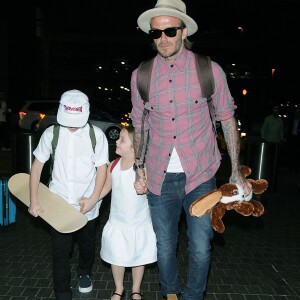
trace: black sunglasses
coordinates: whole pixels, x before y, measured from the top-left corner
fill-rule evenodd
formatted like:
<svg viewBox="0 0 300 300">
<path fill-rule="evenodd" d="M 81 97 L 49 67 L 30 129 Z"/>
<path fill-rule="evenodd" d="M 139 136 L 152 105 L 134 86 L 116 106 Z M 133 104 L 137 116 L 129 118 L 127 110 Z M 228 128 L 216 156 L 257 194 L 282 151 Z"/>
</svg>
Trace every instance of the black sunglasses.
<svg viewBox="0 0 300 300">
<path fill-rule="evenodd" d="M 162 31 L 168 37 L 175 37 L 177 34 L 177 30 L 182 29 L 182 27 L 170 27 L 163 30 L 157 29 L 153 29 L 149 30 L 149 34 L 152 39 L 157 39 L 161 37 L 162 35 Z"/>
</svg>

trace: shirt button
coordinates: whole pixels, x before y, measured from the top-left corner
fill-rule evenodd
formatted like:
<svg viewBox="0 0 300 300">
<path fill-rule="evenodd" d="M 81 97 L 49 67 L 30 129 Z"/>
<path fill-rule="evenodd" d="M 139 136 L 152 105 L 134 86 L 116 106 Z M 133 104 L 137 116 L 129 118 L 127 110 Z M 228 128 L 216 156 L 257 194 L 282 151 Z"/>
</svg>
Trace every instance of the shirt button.
<svg viewBox="0 0 300 300">
<path fill-rule="evenodd" d="M 169 66 L 172 68 L 175 66 L 173 64 Z"/>
<path fill-rule="evenodd" d="M 176 120 L 174 119 L 176 118 L 172 118 L 172 121 Z"/>
<path fill-rule="evenodd" d="M 173 139 L 176 139 L 176 136 L 173 136 Z"/>
<path fill-rule="evenodd" d="M 172 81 L 170 78 L 169 82 L 171 83 Z"/>
<path fill-rule="evenodd" d="M 170 100 L 170 103 L 173 103 L 173 100 Z"/>
<path fill-rule="evenodd" d="M 150 108 L 153 110 L 153 107 Z"/>
<path fill-rule="evenodd" d="M 196 100 L 195 102 L 197 105 L 198 101 L 198 100 Z"/>
<path fill-rule="evenodd" d="M 164 173 L 166 173 L 166 170 L 164 170 Z"/>
</svg>

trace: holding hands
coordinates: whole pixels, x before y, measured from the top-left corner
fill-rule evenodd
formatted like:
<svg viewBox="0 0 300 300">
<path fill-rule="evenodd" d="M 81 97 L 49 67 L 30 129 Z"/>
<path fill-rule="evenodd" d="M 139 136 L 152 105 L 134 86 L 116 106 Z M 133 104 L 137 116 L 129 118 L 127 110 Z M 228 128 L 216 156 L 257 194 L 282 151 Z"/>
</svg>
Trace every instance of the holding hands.
<svg viewBox="0 0 300 300">
<path fill-rule="evenodd" d="M 136 179 L 134 183 L 134 187 L 138 195 L 139 194 L 145 194 L 147 190 L 147 175 L 146 168 L 137 168 L 136 171 Z"/>
</svg>

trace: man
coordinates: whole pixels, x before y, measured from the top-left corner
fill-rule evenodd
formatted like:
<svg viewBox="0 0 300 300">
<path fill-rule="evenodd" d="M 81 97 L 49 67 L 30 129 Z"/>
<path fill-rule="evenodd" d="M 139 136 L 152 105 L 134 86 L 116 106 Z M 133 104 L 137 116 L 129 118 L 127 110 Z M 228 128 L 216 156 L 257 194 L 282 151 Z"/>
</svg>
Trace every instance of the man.
<svg viewBox="0 0 300 300">
<path fill-rule="evenodd" d="M 7 117 L 8 108 L 7 107 L 7 100 L 6 93 L 2 91 L 0 91 L 0 136 L 1 138 L 0 143 L 2 144 L 1 151 L 9 151 L 11 150 L 10 146 L 9 137 L 9 129 Z"/>
<path fill-rule="evenodd" d="M 271 143 L 278 143 L 282 142 L 284 137 L 283 126 L 283 122 L 279 114 L 280 112 L 280 106 L 276 106 L 272 108 L 272 114 L 267 116 L 264 121 L 262 126 L 261 133 L 262 140 Z"/>
<path fill-rule="evenodd" d="M 152 220 L 157 239 L 159 276 L 163 296 L 170 300 L 178 299 L 181 292 L 176 256 L 176 249 L 178 241 L 178 225 L 183 207 L 186 215 L 189 258 L 188 262 L 187 281 L 182 299 L 189 300 L 198 300 L 203 299 L 206 287 L 211 255 L 211 247 L 210 243 L 213 235 L 209 214 L 199 218 L 191 217 L 189 213 L 189 205 L 203 194 L 215 189 L 215 175 L 220 165 L 221 158 L 209 113 L 206 99 L 202 97 L 196 70 L 194 54 L 188 50 L 190 43 L 186 38 L 196 32 L 198 27 L 195 21 L 186 14 L 185 4 L 180 0 L 158 0 L 155 8 L 148 10 L 139 16 L 138 21 L 139 28 L 151 36 L 158 53 L 154 61 L 150 86 L 149 101 L 145 105 L 149 112 L 145 120 L 144 127 L 149 133 L 145 132 L 146 140 L 148 135 L 146 170 L 143 157 L 138 157 L 135 162 L 137 175 L 136 180 L 142 184 L 147 193 Z M 235 105 L 227 84 L 225 73 L 217 63 L 212 62 L 212 68 L 215 81 L 215 92 L 213 96 L 216 118 L 221 122 L 232 166 L 230 181 L 240 184 L 248 195 L 252 188 L 240 171 L 239 158 L 240 145 L 236 122 L 234 117 Z M 137 69 L 131 77 L 132 107 L 131 117 L 135 131 L 134 147 L 138 151 L 142 135 L 141 128 L 144 105 L 136 87 Z"/>
<path fill-rule="evenodd" d="M 53 286 L 57 300 L 72 300 L 71 284 L 70 255 L 75 238 L 77 237 L 79 253 L 77 272 L 79 279 L 79 292 L 84 293 L 91 292 L 93 287 L 91 278 L 93 265 L 95 257 L 96 225 L 101 203 L 100 196 L 106 177 L 108 158 L 108 144 L 105 134 L 100 128 L 93 126 L 95 137 L 95 150 L 93 148 L 88 121 L 90 110 L 90 104 L 87 96 L 79 90 L 68 90 L 61 97 L 57 115 L 57 121 L 60 126 L 58 139 L 49 188 L 53 192 L 58 194 L 88 218 L 88 223 L 82 228 L 76 232 L 67 234 L 61 233 L 51 227 L 52 254 L 53 268 Z M 43 166 L 53 153 L 52 142 L 54 134 L 52 125 L 43 132 L 37 148 L 33 152 L 35 159 L 32 165 L 30 176 L 30 204 L 28 212 L 36 218 L 43 210 L 37 199 L 38 187 Z"/>
<path fill-rule="evenodd" d="M 288 139 L 288 146 L 290 155 L 289 156 L 289 164 L 290 170 L 296 173 L 300 172 L 299 171 L 300 163 L 299 153 L 300 149 L 300 109 L 296 108 L 294 111 L 294 115 L 291 121 Z"/>
</svg>

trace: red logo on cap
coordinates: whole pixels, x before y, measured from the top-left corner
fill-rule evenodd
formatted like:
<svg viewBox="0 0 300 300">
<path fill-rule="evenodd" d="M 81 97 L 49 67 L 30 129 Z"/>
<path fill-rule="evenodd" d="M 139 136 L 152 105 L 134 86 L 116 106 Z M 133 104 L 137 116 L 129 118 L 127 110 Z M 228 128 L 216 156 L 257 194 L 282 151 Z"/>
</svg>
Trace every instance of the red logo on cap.
<svg viewBox="0 0 300 300">
<path fill-rule="evenodd" d="M 72 107 L 65 105 L 64 106 L 65 111 L 69 111 L 82 112 L 82 106 L 78 107 Z"/>
</svg>

